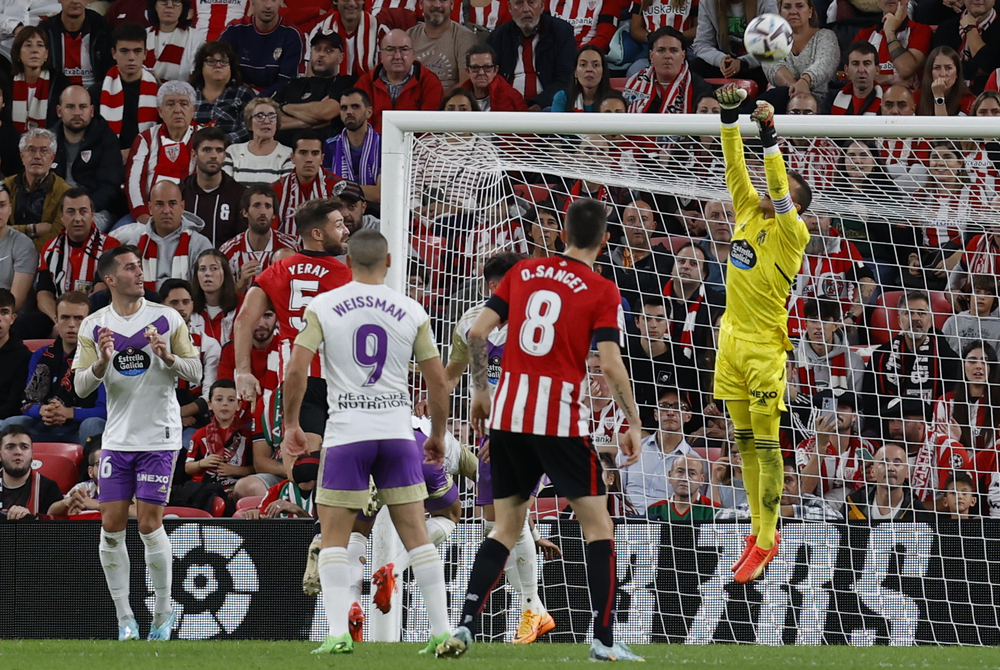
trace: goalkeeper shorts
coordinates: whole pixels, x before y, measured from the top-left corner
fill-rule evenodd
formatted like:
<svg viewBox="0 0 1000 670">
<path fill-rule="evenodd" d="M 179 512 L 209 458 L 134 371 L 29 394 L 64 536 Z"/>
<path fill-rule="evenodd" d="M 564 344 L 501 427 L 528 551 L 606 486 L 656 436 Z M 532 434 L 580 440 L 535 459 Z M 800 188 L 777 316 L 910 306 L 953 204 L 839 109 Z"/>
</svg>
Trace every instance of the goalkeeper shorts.
<svg viewBox="0 0 1000 670">
<path fill-rule="evenodd" d="M 750 400 L 750 411 L 769 415 L 786 410 L 784 399 L 786 384 L 786 369 L 787 353 L 782 342 L 766 343 L 752 342 L 740 339 L 728 334 L 720 334 L 717 358 L 715 363 L 714 398 L 722 400 Z"/>
</svg>

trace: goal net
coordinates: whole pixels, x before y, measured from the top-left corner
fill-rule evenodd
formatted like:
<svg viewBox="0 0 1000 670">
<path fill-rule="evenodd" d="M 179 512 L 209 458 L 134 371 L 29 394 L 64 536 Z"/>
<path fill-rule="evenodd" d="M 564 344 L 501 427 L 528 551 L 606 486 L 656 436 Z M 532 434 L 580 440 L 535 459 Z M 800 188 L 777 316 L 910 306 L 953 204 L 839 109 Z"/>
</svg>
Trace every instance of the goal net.
<svg viewBox="0 0 1000 670">
<path fill-rule="evenodd" d="M 745 586 L 734 583 L 729 567 L 740 553 L 749 518 L 740 460 L 724 404 L 712 398 L 718 321 L 726 306 L 725 279 L 735 218 L 726 182 L 717 115 L 389 113 L 385 114 L 382 222 L 396 262 L 388 280 L 426 306 L 446 362 L 455 324 L 466 310 L 489 297 L 482 266 L 499 253 L 558 254 L 566 209 L 579 198 L 596 198 L 608 209 L 610 242 L 595 268 L 621 288 L 628 332 L 625 356 L 647 437 L 641 462 L 624 469 L 616 450 L 624 418 L 611 399 L 597 356 L 588 359 L 588 391 L 594 443 L 605 467 L 618 556 L 617 630 L 624 642 L 807 644 L 1000 644 L 1000 469 L 997 458 L 1000 417 L 999 225 L 997 203 L 1000 124 L 991 118 L 779 117 L 776 123 L 786 164 L 811 186 L 813 200 L 804 218 L 811 236 L 800 272 L 788 268 L 790 353 L 781 441 L 785 462 L 780 554 L 762 579 Z M 539 561 L 540 595 L 558 624 L 548 641 L 589 641 L 590 617 L 582 535 L 565 498 L 544 484 L 531 513 L 541 534 L 562 551 L 561 559 Z M 462 481 L 463 522 L 442 549 L 453 617 L 456 623 L 482 528 L 474 482 Z M 520 618 L 520 600 L 504 578 L 484 611 L 483 639 L 509 642 Z M 417 590 L 407 574 L 398 629 L 390 632 L 407 640 L 426 640 L 426 616 Z M 468 424 L 470 389 L 466 375 L 453 394 L 450 430 L 462 444 L 477 448 Z M 767 194 L 761 149 L 754 126 L 744 117 L 741 127 L 749 178 L 761 195 Z M 418 376 L 413 396 L 423 397 Z"/>
</svg>

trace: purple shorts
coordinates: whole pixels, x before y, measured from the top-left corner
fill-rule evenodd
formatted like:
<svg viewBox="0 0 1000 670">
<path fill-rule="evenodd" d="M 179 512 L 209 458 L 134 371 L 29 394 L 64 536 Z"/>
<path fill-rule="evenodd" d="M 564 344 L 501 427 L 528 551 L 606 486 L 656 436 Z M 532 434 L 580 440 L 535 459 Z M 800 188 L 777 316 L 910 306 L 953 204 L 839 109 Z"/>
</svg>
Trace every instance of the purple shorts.
<svg viewBox="0 0 1000 670">
<path fill-rule="evenodd" d="M 369 496 L 369 479 L 373 478 L 383 504 L 397 505 L 423 501 L 428 497 L 422 469 L 423 454 L 414 440 L 394 439 L 365 441 L 323 448 L 320 467 L 320 487 L 315 498 L 319 504 L 360 510 L 366 507 Z"/>
<path fill-rule="evenodd" d="M 135 497 L 138 501 L 161 506 L 167 506 L 176 458 L 176 451 L 157 451 L 135 452 L 116 451 L 104 449 L 100 466 L 100 502 L 130 501 Z"/>
</svg>

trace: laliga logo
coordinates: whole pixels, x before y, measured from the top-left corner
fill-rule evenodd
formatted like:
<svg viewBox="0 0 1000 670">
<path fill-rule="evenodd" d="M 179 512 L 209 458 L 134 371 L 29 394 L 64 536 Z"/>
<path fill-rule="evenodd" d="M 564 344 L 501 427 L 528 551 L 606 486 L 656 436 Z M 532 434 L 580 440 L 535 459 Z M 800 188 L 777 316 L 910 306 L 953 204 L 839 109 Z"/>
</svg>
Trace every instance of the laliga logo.
<svg viewBox="0 0 1000 670">
<path fill-rule="evenodd" d="M 181 639 L 204 639 L 231 634 L 241 625 L 249 610 L 253 594 L 259 590 L 257 571 L 248 553 L 243 547 L 243 537 L 226 528 L 196 524 L 183 524 L 170 533 L 174 563 L 173 607 L 178 613 L 176 636 Z M 152 594 L 152 584 L 147 574 L 146 582 L 149 595 L 144 602 L 152 613 L 155 599 Z"/>
</svg>

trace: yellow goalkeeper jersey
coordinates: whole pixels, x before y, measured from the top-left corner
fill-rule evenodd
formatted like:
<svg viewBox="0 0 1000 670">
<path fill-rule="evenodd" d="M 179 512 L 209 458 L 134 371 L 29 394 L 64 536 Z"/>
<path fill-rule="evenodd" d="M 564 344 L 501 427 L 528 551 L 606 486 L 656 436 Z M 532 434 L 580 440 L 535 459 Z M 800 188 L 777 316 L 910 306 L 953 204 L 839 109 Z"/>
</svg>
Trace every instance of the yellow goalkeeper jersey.
<svg viewBox="0 0 1000 670">
<path fill-rule="evenodd" d="M 764 164 L 769 193 L 774 204 L 775 218 L 765 219 L 759 208 L 760 197 L 751 182 L 745 160 L 741 135 L 738 126 L 723 126 L 721 137 L 726 167 L 726 182 L 733 200 L 736 222 L 729 255 L 726 283 L 727 305 L 721 323 L 721 332 L 743 340 L 764 344 L 780 342 L 789 351 L 787 303 L 793 281 L 800 269 L 805 248 L 810 236 L 806 225 L 799 217 L 789 194 L 788 176 L 780 150 L 775 146 L 765 150 Z"/>
</svg>

